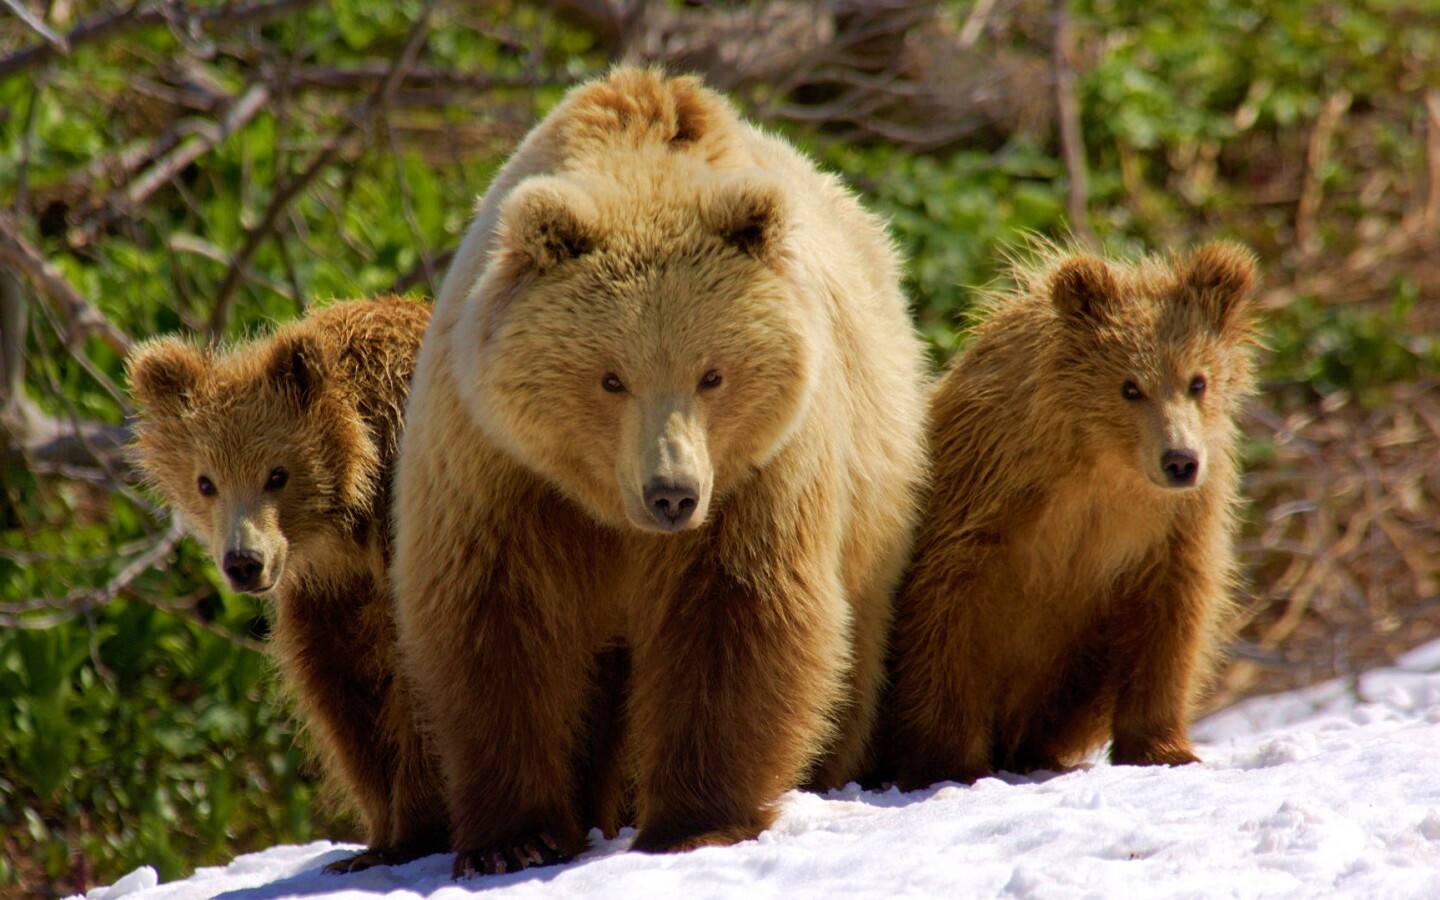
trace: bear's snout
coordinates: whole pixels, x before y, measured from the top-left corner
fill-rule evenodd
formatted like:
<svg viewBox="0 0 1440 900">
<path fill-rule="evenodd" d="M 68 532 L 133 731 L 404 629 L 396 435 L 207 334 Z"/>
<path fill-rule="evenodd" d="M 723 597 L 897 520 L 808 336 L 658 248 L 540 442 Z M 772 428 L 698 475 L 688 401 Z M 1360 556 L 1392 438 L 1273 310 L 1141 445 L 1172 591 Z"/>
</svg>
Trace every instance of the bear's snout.
<svg viewBox="0 0 1440 900">
<path fill-rule="evenodd" d="M 691 519 L 698 505 L 698 489 L 691 484 L 674 482 L 658 478 L 650 481 L 644 489 L 643 495 L 646 508 L 656 524 L 663 530 L 672 531 L 683 529 Z"/>
<path fill-rule="evenodd" d="M 1161 456 L 1161 468 L 1169 485 L 1176 488 L 1186 488 L 1195 486 L 1198 482 L 1201 467 L 1199 455 L 1195 451 L 1183 448 L 1166 450 Z"/>
<path fill-rule="evenodd" d="M 255 592 L 259 587 L 265 564 L 258 554 L 249 550 L 233 550 L 225 553 L 222 564 L 223 569 L 233 589 L 238 592 Z"/>
</svg>

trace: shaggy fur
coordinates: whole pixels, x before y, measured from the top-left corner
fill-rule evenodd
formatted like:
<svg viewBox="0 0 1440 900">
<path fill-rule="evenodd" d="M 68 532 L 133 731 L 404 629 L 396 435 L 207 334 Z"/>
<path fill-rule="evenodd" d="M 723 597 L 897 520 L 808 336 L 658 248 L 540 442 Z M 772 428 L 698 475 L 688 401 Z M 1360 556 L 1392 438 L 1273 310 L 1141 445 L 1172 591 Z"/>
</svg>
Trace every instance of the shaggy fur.
<svg viewBox="0 0 1440 900">
<path fill-rule="evenodd" d="M 616 769 L 581 731 L 612 700 L 596 683 L 596 652 L 623 646 L 630 660 L 620 794 L 634 797 L 641 851 L 673 851 L 752 838 L 771 823 L 778 794 L 803 782 L 842 784 L 866 763 L 895 583 L 908 552 L 924 455 L 922 352 L 898 288 L 899 270 L 883 227 L 840 186 L 783 143 L 744 124 L 729 105 L 694 79 L 623 68 L 577 89 L 529 135 L 487 193 L 444 286 L 419 362 L 398 475 L 396 584 L 403 664 L 419 688 L 446 772 L 458 876 L 560 861 L 582 849 L 585 797 L 615 795 Z M 657 513 L 655 490 L 674 488 L 685 517 L 668 520 Z"/>
<path fill-rule="evenodd" d="M 221 351 L 202 349 L 172 336 L 137 347 L 128 364 L 132 389 L 142 408 L 136 424 L 135 458 L 143 472 L 195 529 L 236 589 L 275 597 L 272 647 L 283 678 L 317 740 L 324 769 L 357 808 L 370 850 L 334 868 L 350 870 L 439 851 L 449 844 L 439 773 L 418 732 L 411 702 L 396 675 L 393 605 L 388 585 L 390 484 L 414 360 L 431 312 L 428 306 L 396 299 L 335 303 L 262 338 Z"/>
<path fill-rule="evenodd" d="M 897 599 L 893 697 L 894 753 L 905 789 L 950 779 L 969 782 L 994 770 L 1060 769 L 1112 738 L 1111 759 L 1118 764 L 1181 764 L 1195 761 L 1186 728 L 1196 698 L 1213 670 L 1221 629 L 1228 623 L 1238 482 L 1235 413 L 1251 389 L 1253 257 L 1235 245 L 1211 244 L 1184 258 L 1124 264 L 1042 248 L 1037 264 L 1015 266 L 1016 291 L 1000 297 L 936 388 L 932 402 L 933 487 L 911 570 Z"/>
</svg>

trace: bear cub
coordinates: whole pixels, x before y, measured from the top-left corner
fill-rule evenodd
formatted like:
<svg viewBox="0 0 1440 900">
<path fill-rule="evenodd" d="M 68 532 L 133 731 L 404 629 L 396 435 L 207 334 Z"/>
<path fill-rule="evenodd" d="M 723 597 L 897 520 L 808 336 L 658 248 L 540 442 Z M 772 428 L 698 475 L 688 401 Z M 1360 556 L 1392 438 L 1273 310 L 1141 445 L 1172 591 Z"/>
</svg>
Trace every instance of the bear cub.
<svg viewBox="0 0 1440 900">
<path fill-rule="evenodd" d="M 203 539 L 234 590 L 274 597 L 271 645 L 283 680 L 315 738 L 325 771 L 360 814 L 369 850 L 329 866 L 330 871 L 351 871 L 444 850 L 449 842 L 439 771 L 418 732 L 410 699 L 397 676 L 395 628 L 387 568 L 390 556 L 390 484 L 415 357 L 431 313 L 428 305 L 391 298 L 332 304 L 260 338 L 222 350 L 201 348 L 172 335 L 139 345 L 128 361 L 129 380 L 140 407 L 133 450 L 139 469 Z"/>
<path fill-rule="evenodd" d="M 1014 265 L 1015 290 L 995 297 L 966 351 L 953 362 L 934 391 L 931 408 L 932 485 L 912 567 L 897 598 L 891 710 L 895 727 L 892 750 L 902 789 L 949 779 L 968 782 L 995 771 L 1057 770 L 1075 763 L 1109 739 L 1114 764 L 1175 765 L 1197 761 L 1186 731 L 1196 699 L 1212 673 L 1232 602 L 1238 471 L 1236 414 L 1252 387 L 1254 259 L 1240 246 L 1212 242 L 1185 257 L 1122 263 L 1040 247 L 1037 263 Z"/>
</svg>

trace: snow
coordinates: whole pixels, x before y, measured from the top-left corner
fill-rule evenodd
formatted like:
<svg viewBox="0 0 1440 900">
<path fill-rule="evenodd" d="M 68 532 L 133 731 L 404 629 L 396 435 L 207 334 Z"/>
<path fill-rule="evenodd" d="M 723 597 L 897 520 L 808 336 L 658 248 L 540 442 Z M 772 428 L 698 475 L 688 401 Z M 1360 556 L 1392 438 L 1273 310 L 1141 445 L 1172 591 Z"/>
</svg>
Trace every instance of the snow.
<svg viewBox="0 0 1440 900">
<path fill-rule="evenodd" d="M 1197 724 L 1195 734 L 1204 764 L 1174 769 L 1117 767 L 1101 762 L 1064 774 L 983 779 L 970 788 L 948 783 L 908 794 L 847 789 L 824 796 L 788 793 L 777 825 L 753 842 L 673 856 L 627 854 L 631 831 L 610 842 L 595 836 L 590 850 L 567 865 L 453 882 L 448 855 L 343 876 L 321 875 L 320 867 L 359 848 L 324 841 L 248 854 L 223 867 L 203 868 L 184 880 L 158 885 L 154 868 L 144 867 L 86 896 L 92 900 L 158 900 L 387 897 L 456 900 L 482 891 L 500 897 L 746 898 L 1032 897 L 1036 898 L 1271 897 L 1440 898 L 1440 645 L 1439 641 L 1408 654 L 1395 667 L 1274 697 L 1253 698 Z"/>
</svg>

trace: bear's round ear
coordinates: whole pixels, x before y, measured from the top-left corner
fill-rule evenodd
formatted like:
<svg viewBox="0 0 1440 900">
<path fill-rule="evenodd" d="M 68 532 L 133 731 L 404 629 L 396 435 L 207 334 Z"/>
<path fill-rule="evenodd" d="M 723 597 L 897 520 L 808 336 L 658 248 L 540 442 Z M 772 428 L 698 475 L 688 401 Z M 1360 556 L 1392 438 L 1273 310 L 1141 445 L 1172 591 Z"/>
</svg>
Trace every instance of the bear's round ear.
<svg viewBox="0 0 1440 900">
<path fill-rule="evenodd" d="M 598 241 L 597 215 L 593 201 L 581 191 L 554 177 L 536 177 L 520 184 L 506 201 L 500 215 L 499 236 L 501 246 L 523 256 L 536 271 L 541 274 L 568 260 L 580 257 L 594 249 Z"/>
<path fill-rule="evenodd" d="M 1244 327 L 1249 317 L 1257 278 L 1255 256 L 1250 250 L 1236 243 L 1218 241 L 1202 245 L 1191 254 L 1184 268 L 1183 284 L 1201 306 L 1219 333 L 1228 333 L 1239 327 Z"/>
<path fill-rule="evenodd" d="M 282 333 L 273 337 L 265 372 L 267 380 L 282 393 L 294 399 L 303 407 L 313 402 L 323 390 L 328 374 L 328 364 L 321 342 L 312 335 L 301 332 Z"/>
<path fill-rule="evenodd" d="M 1067 320 L 1092 324 L 1105 320 L 1118 297 L 1118 290 L 1115 280 L 1106 263 L 1097 257 L 1082 255 L 1066 259 L 1054 272 L 1050 280 L 1051 301 Z"/>
<path fill-rule="evenodd" d="M 205 372 L 205 362 L 200 352 L 187 341 L 171 336 L 147 341 L 134 348 L 128 357 L 126 367 L 132 393 L 142 406 L 151 412 L 165 414 L 179 414 L 192 406 L 196 390 Z"/>
<path fill-rule="evenodd" d="M 709 198 L 702 213 L 706 227 L 728 244 L 770 266 L 779 268 L 785 256 L 785 240 L 789 225 L 789 202 L 782 185 L 768 176 L 747 175 L 719 186 Z"/>
</svg>

